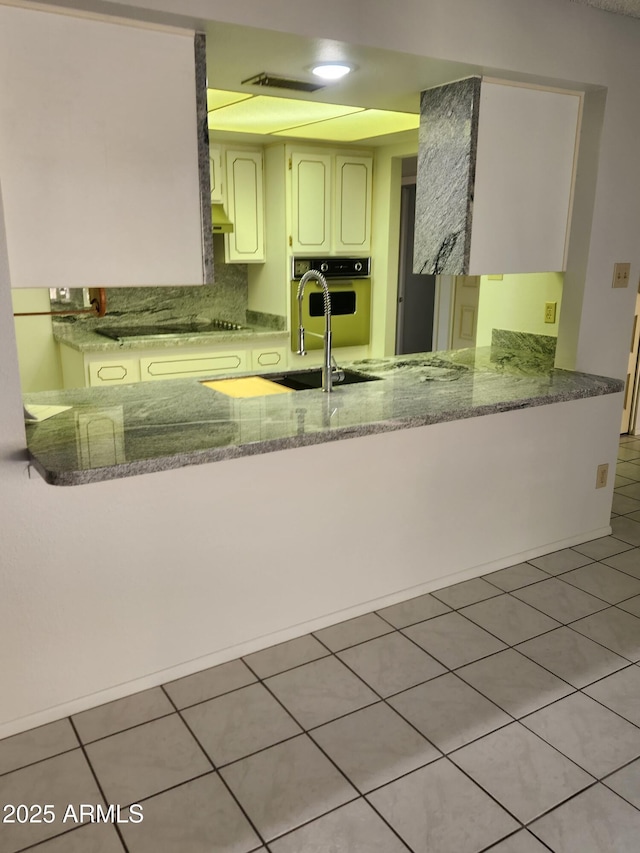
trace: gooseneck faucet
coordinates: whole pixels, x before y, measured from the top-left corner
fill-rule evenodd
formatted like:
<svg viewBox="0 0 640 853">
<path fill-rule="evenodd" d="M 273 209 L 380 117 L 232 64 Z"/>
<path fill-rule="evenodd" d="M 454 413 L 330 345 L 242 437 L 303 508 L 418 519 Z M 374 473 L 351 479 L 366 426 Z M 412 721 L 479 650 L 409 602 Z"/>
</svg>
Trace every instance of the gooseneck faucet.
<svg viewBox="0 0 640 853">
<path fill-rule="evenodd" d="M 324 338 L 324 350 L 322 370 L 322 389 L 326 392 L 331 392 L 334 381 L 341 382 L 344 378 L 344 374 L 337 366 L 332 356 L 331 303 L 327 281 L 322 273 L 314 269 L 310 269 L 301 277 L 297 291 L 298 309 L 298 349 L 297 354 L 306 356 L 305 345 L 305 330 L 302 323 L 302 304 L 305 287 L 308 281 L 314 280 L 322 287 L 323 293 L 325 328 L 324 337 L 311 332 L 306 333 Z"/>
</svg>

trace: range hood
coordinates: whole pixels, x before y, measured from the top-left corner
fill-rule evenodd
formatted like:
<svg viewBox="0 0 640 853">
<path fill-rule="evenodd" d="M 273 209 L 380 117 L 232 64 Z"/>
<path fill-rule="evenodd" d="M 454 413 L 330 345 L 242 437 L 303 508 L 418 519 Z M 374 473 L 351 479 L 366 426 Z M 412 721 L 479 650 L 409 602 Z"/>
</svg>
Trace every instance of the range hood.
<svg viewBox="0 0 640 853">
<path fill-rule="evenodd" d="M 225 233 L 231 233 L 234 229 L 233 223 L 228 218 L 221 203 L 211 204 L 212 229 L 214 234 Z"/>
</svg>

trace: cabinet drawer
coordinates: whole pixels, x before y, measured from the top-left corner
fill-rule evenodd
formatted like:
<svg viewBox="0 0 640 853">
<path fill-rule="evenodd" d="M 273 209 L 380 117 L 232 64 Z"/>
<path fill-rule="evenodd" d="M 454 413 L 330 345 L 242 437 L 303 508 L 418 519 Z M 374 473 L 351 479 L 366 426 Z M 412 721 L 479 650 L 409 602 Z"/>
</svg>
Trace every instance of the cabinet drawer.
<svg viewBox="0 0 640 853">
<path fill-rule="evenodd" d="M 139 364 L 137 359 L 117 359 L 119 360 L 91 362 L 88 365 L 89 383 L 90 387 L 123 384 L 138 382 L 140 379 Z"/>
<path fill-rule="evenodd" d="M 202 377 L 212 375 L 229 374 L 245 371 L 247 367 L 247 355 L 245 351 L 222 352 L 197 355 L 166 357 L 140 358 L 141 381 L 149 381 L 173 378 Z"/>
<path fill-rule="evenodd" d="M 251 369 L 263 372 L 269 370 L 281 370 L 286 368 L 287 349 L 283 347 L 274 347 L 272 348 L 266 348 L 252 351 L 251 356 Z"/>
</svg>

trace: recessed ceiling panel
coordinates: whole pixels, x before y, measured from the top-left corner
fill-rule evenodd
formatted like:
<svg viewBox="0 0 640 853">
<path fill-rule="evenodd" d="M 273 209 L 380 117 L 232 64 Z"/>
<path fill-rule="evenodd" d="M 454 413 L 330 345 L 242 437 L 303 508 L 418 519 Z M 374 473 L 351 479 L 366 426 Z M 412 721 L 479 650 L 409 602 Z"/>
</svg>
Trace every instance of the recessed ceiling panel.
<svg viewBox="0 0 640 853">
<path fill-rule="evenodd" d="M 208 112 L 245 100 L 253 96 L 250 94 L 217 89 L 207 89 L 207 108 Z"/>
<path fill-rule="evenodd" d="M 312 102 L 295 99 L 277 98 L 266 96 L 258 96 L 215 110 L 207 115 L 209 130 L 271 134 L 304 124 L 319 122 L 336 117 L 362 111 L 361 107 L 355 107 Z"/>
<path fill-rule="evenodd" d="M 304 138 L 331 141 L 350 142 L 408 130 L 419 129 L 419 115 L 406 113 L 371 109 L 285 130 L 274 132 L 274 135 L 284 135 L 296 138 Z"/>
</svg>

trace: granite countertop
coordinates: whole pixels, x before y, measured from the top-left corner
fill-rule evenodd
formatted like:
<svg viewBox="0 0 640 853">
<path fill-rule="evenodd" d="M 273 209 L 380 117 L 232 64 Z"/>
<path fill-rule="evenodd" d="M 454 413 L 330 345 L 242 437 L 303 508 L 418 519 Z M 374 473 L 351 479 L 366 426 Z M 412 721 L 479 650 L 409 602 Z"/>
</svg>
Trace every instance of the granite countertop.
<svg viewBox="0 0 640 853">
<path fill-rule="evenodd" d="M 271 341 L 288 340 L 289 336 L 287 332 L 264 327 L 251 325 L 235 330 L 222 330 L 205 333 L 183 333 L 158 337 L 154 336 L 142 336 L 120 340 L 113 340 L 94 331 L 98 323 L 107 328 L 110 324 L 120 326 L 125 325 L 121 320 L 111 324 L 109 320 L 84 320 L 79 322 L 53 321 L 53 335 L 55 340 L 81 352 L 120 352 L 124 350 L 152 350 L 191 346 L 205 347 L 231 344 L 252 346 Z"/>
<path fill-rule="evenodd" d="M 487 348 L 362 360 L 340 365 L 381 379 L 374 381 L 338 386 L 332 394 L 311 390 L 261 397 L 233 399 L 188 378 L 110 387 L 46 392 L 25 395 L 25 404 L 67 405 L 71 408 L 37 424 L 27 426 L 28 449 L 34 466 L 49 484 L 78 485 L 326 442 L 623 391 L 623 381 L 556 369 L 548 356 Z"/>
</svg>

